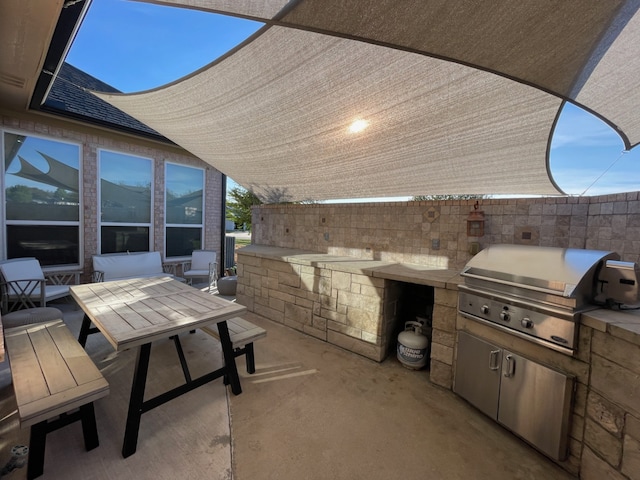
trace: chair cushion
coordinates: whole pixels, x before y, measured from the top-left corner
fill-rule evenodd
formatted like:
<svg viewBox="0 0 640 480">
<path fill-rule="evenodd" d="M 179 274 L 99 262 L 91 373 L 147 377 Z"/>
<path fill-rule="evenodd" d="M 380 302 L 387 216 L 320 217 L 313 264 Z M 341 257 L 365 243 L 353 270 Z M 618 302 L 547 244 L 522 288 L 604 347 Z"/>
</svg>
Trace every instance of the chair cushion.
<svg viewBox="0 0 640 480">
<path fill-rule="evenodd" d="M 216 263 L 216 252 L 212 251 L 204 250 L 195 250 L 192 252 L 191 265 L 191 270 L 206 270 L 207 273 L 203 274 L 208 276 L 209 268 L 209 263 Z"/>
<path fill-rule="evenodd" d="M 44 279 L 44 275 L 38 260 L 34 258 L 29 258 L 25 259 L 15 259 L 11 261 L 0 263 L 0 270 L 3 276 L 6 281 L 25 280 Z"/>
</svg>

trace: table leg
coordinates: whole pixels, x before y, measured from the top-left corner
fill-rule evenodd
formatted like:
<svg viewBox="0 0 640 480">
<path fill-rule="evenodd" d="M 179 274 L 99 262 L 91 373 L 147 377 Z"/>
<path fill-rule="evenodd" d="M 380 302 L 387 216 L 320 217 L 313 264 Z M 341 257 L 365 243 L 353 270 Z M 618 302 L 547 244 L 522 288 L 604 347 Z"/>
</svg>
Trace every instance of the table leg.
<svg viewBox="0 0 640 480">
<path fill-rule="evenodd" d="M 85 314 L 83 318 L 78 340 L 80 344 L 83 348 L 86 346 L 87 337 L 88 337 L 90 331 L 91 321 L 87 315 Z"/>
<path fill-rule="evenodd" d="M 144 395 L 149 363 L 151 344 L 147 343 L 140 346 L 137 356 L 132 385 L 122 452 L 122 455 L 125 459 L 136 452 L 138 435 L 144 399 Z"/>
<path fill-rule="evenodd" d="M 226 372 L 226 377 L 231 387 L 232 392 L 236 395 L 240 394 L 242 391 L 238 374 L 232 345 L 229 334 L 228 327 L 226 321 L 222 321 L 217 324 L 219 334 L 224 357 Z"/>
</svg>

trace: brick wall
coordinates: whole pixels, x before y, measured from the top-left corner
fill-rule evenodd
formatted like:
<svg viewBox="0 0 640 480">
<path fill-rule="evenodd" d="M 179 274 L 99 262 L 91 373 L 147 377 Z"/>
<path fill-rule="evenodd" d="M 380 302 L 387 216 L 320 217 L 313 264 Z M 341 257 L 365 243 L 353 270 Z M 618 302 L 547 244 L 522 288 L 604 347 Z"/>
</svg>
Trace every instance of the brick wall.
<svg viewBox="0 0 640 480">
<path fill-rule="evenodd" d="M 11 113 L 5 114 L 0 113 L 0 126 L 13 132 L 46 137 L 51 139 L 78 143 L 81 147 L 81 178 L 83 201 L 82 223 L 83 233 L 84 281 L 88 281 L 91 270 L 91 256 L 98 252 L 98 176 L 97 161 L 99 148 L 153 159 L 154 178 L 153 249 L 164 253 L 164 163 L 169 162 L 205 169 L 205 248 L 221 252 L 221 219 L 223 214 L 221 202 L 222 188 L 222 176 L 220 172 L 187 152 L 175 146 L 128 136 L 43 116 Z"/>
</svg>

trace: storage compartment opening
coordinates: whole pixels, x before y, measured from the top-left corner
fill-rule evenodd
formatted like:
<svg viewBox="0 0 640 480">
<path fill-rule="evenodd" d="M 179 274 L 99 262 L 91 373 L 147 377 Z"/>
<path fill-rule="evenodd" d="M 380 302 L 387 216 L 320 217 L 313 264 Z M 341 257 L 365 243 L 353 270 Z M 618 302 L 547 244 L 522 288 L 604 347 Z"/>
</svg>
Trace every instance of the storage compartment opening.
<svg viewBox="0 0 640 480">
<path fill-rule="evenodd" d="M 428 341 L 428 348 L 426 354 L 426 362 L 425 369 L 429 368 L 430 347 L 432 338 L 432 326 L 434 302 L 434 287 L 430 286 L 403 282 L 394 282 L 398 292 L 397 313 L 394 324 L 392 333 L 392 337 L 389 342 L 389 355 L 396 359 L 398 343 L 398 337 L 405 329 L 406 322 L 418 322 L 422 324 L 421 330 L 423 335 L 427 337 Z"/>
</svg>

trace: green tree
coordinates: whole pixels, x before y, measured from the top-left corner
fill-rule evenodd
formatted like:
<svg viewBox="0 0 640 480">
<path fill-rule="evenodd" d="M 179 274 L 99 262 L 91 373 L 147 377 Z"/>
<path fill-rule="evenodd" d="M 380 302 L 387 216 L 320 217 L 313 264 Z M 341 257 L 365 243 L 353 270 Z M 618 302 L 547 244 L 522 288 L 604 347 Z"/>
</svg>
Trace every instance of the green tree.
<svg viewBox="0 0 640 480">
<path fill-rule="evenodd" d="M 263 203 L 255 194 L 248 190 L 238 187 L 239 188 L 234 188 L 228 192 L 228 197 L 226 207 L 226 218 L 227 218 L 233 221 L 238 225 L 245 225 L 247 229 L 251 230 L 251 207 L 254 205 L 259 205 Z"/>
</svg>

